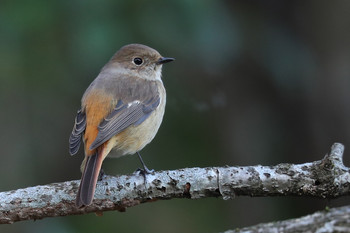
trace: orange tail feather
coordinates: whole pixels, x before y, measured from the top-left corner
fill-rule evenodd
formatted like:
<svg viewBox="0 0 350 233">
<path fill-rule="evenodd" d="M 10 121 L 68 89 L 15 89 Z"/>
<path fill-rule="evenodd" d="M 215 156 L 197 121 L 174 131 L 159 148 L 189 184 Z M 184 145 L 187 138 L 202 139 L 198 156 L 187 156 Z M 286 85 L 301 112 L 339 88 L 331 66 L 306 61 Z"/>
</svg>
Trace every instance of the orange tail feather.
<svg viewBox="0 0 350 233">
<path fill-rule="evenodd" d="M 88 157 L 85 166 L 82 176 L 79 188 L 76 199 L 76 206 L 79 208 L 86 206 L 91 204 L 93 199 L 99 174 L 99 173 L 101 169 L 103 158 L 102 154 L 103 150 L 96 150 L 95 154 L 92 155 Z"/>
</svg>

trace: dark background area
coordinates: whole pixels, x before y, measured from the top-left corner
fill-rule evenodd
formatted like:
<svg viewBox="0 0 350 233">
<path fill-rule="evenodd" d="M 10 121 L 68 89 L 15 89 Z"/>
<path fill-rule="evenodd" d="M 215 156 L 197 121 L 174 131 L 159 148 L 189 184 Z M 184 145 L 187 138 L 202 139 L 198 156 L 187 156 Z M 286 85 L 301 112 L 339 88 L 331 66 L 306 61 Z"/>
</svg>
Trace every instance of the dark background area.
<svg viewBox="0 0 350 233">
<path fill-rule="evenodd" d="M 191 1 L 187 0 L 169 1 L 43 1 L 4 1 L 0 4 L 0 130 L 1 161 L 0 166 L 0 191 L 4 191 L 80 178 L 79 166 L 83 158 L 83 151 L 72 158 L 68 152 L 68 141 L 83 92 L 116 50 L 128 43 L 143 43 L 156 49 L 164 56 L 175 57 L 177 61 L 163 66 L 163 80 L 167 90 L 167 105 L 163 123 L 155 139 L 141 152 L 148 167 L 158 170 L 229 165 L 272 165 L 280 163 L 302 163 L 321 159 L 335 142 L 345 143 L 345 163 L 349 167 L 350 123 L 350 1 Z M 38 221 L 26 221 L 0 227 L 1 232 L 175 232 L 217 232 L 259 223 L 297 217 L 330 207 L 349 204 L 349 197 L 330 201 L 301 197 L 284 197 L 262 198 L 238 197 L 227 202 L 219 198 L 192 200 L 179 199 L 145 204 L 128 209 L 126 213 L 106 212 L 102 218 L 93 214 L 45 219 Z M 105 160 L 104 171 L 109 174 L 130 174 L 140 165 L 136 155 Z"/>
</svg>

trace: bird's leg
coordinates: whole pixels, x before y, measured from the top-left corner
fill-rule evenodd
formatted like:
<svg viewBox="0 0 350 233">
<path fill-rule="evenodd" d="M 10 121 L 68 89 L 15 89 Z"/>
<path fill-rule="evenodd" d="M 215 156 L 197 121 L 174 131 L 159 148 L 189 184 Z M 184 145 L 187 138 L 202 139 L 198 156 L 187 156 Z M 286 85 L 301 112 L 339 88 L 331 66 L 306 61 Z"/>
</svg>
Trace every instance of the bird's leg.
<svg viewBox="0 0 350 233">
<path fill-rule="evenodd" d="M 139 152 L 137 152 L 138 156 L 143 167 L 143 171 L 142 169 L 139 169 L 141 173 L 145 176 L 145 175 L 154 173 L 154 169 L 148 169 L 143 160 Z"/>
<path fill-rule="evenodd" d="M 98 181 L 100 181 L 104 178 L 102 177 L 106 175 L 106 174 L 103 169 L 101 169 L 98 176 Z"/>
</svg>

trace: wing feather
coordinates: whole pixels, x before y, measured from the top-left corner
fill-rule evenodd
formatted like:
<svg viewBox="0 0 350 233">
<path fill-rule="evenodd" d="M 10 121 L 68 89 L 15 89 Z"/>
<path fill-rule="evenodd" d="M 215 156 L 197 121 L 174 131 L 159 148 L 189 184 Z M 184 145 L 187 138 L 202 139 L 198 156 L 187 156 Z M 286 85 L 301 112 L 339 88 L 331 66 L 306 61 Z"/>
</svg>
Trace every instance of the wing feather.
<svg viewBox="0 0 350 233">
<path fill-rule="evenodd" d="M 78 151 L 81 143 L 82 135 L 85 130 L 86 126 L 86 117 L 85 112 L 82 112 L 82 110 L 79 110 L 75 119 L 75 123 L 71 134 L 69 140 L 69 153 L 72 155 L 76 154 Z"/>
<path fill-rule="evenodd" d="M 127 128 L 132 125 L 138 125 L 145 121 L 154 110 L 159 106 L 160 100 L 159 94 L 158 95 L 143 102 L 138 101 L 134 101 L 130 103 L 125 103 L 121 100 L 119 100 L 112 112 L 102 121 L 98 127 L 99 132 L 96 138 L 90 147 L 90 151 L 94 149 L 101 145 L 112 137 L 118 134 Z"/>
</svg>

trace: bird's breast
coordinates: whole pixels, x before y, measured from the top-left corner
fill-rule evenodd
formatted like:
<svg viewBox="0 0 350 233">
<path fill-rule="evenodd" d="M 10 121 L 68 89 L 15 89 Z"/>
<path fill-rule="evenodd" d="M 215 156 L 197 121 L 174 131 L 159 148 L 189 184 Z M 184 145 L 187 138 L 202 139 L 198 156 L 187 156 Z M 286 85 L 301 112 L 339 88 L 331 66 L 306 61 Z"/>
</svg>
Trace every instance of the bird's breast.
<svg viewBox="0 0 350 233">
<path fill-rule="evenodd" d="M 130 126 L 122 132 L 112 137 L 107 146 L 108 149 L 115 149 L 115 151 L 108 156 L 113 157 L 118 157 L 129 154 L 133 154 L 143 149 L 146 145 L 152 141 L 156 134 L 162 122 L 163 116 L 165 111 L 166 97 L 165 89 L 162 85 L 159 89 L 161 98 L 159 106 L 155 109 L 145 121 L 138 125 L 134 125 Z"/>
</svg>

